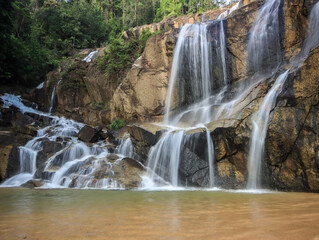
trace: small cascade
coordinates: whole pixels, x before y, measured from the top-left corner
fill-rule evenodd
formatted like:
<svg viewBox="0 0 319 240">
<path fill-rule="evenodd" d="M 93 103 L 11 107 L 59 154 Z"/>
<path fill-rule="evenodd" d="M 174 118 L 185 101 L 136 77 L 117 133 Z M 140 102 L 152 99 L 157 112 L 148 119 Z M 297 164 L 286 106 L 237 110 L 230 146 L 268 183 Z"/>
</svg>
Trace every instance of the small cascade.
<svg viewBox="0 0 319 240">
<path fill-rule="evenodd" d="M 115 149 L 115 152 L 116 154 L 120 154 L 126 157 L 134 158 L 135 156 L 135 149 L 133 144 L 130 138 L 126 136 L 125 136 L 121 141 L 119 146 Z"/>
<path fill-rule="evenodd" d="M 34 175 L 37 169 L 36 163 L 37 155 L 38 151 L 42 148 L 41 143 L 37 142 L 38 138 L 35 138 L 31 140 L 23 147 L 19 147 L 19 155 L 20 169 L 19 174 L 16 175 L 2 183 L 3 186 L 19 186 L 23 183 L 33 178 Z"/>
<path fill-rule="evenodd" d="M 36 88 L 37 89 L 42 89 L 44 85 L 44 82 L 40 83 Z"/>
<path fill-rule="evenodd" d="M 179 172 L 178 174 L 180 156 L 184 135 L 183 131 L 173 132 L 175 131 L 170 131 L 161 138 L 156 145 L 152 147 L 149 153 L 148 162 L 148 168 L 152 170 L 151 175 L 152 178 L 155 179 L 155 177 L 159 176 L 168 181 L 176 188 L 178 185 Z"/>
<path fill-rule="evenodd" d="M 277 96 L 281 93 L 282 88 L 288 76 L 289 70 L 288 70 L 280 75 L 279 75 L 272 87 L 267 94 L 264 99 L 259 108 L 258 112 L 254 115 L 252 119 L 253 125 L 252 138 L 251 136 L 250 149 L 248 163 L 248 176 L 247 189 L 257 189 L 261 187 L 261 164 L 263 160 L 264 152 L 265 140 L 267 132 L 269 119 L 271 110 L 275 107 L 276 100 Z"/>
<path fill-rule="evenodd" d="M 31 140 L 24 146 L 19 148 L 19 152 L 20 170 L 18 174 L 8 179 L 0 185 L 3 187 L 17 187 L 32 179 L 40 178 L 46 181 L 45 187 L 51 188 L 62 187 L 93 188 L 121 188 L 114 177 L 113 164 L 120 164 L 121 160 L 121 156 L 115 156 L 111 159 L 108 158 L 110 154 L 107 149 L 107 142 L 100 142 L 92 145 L 88 145 L 78 140 L 77 135 L 79 131 L 85 125 L 61 117 L 61 118 L 37 111 L 31 108 L 24 106 L 19 97 L 8 94 L 0 97 L 4 103 L 8 107 L 12 105 L 20 109 L 21 112 L 26 113 L 30 112 L 44 117 L 49 120 L 50 125 L 38 130 L 36 137 Z M 126 139 L 120 147 L 122 155 L 126 151 L 128 155 L 132 146 L 130 140 Z M 55 145 L 57 150 L 49 150 L 49 154 L 54 154 L 47 159 L 41 160 L 41 156 L 45 155 L 47 148 L 54 148 Z"/>
<path fill-rule="evenodd" d="M 243 6 L 243 4 L 242 0 L 241 0 L 237 2 L 234 6 L 222 13 L 218 16 L 218 19 L 222 19 L 227 17 L 229 15 L 234 11 Z M 227 5 L 229 3 L 228 1 Z"/>
<path fill-rule="evenodd" d="M 148 157 L 148 164 L 149 174 L 153 182 L 157 182 L 161 185 L 170 185 L 173 187 L 181 187 L 183 183 L 179 180 L 181 172 L 180 171 L 180 167 L 181 161 L 185 161 L 185 157 L 187 156 L 187 152 L 192 151 L 197 147 L 199 141 L 198 137 L 204 137 L 207 145 L 201 147 L 203 150 L 202 154 L 205 156 L 207 163 L 206 179 L 203 183 L 204 186 L 209 187 L 214 187 L 214 149 L 213 142 L 211 138 L 209 130 L 203 125 L 202 126 L 201 132 L 197 133 L 200 135 L 194 136 L 188 133 L 191 129 L 185 129 L 173 128 L 166 132 L 156 144 L 150 150 Z"/>
<path fill-rule="evenodd" d="M 248 164 L 248 174 L 247 189 L 257 189 L 261 187 L 261 165 L 263 160 L 264 154 L 265 140 L 267 133 L 270 112 L 275 106 L 277 96 L 279 95 L 288 76 L 289 70 L 287 70 L 279 76 L 270 90 L 265 97 L 257 113 L 253 117 L 252 121 L 253 125 L 252 138 L 251 136 Z M 273 30 L 277 29 L 277 23 L 274 22 L 278 13 L 278 9 L 280 2 L 269 0 L 262 8 L 260 15 L 253 28 L 252 32 L 252 36 L 259 31 L 255 30 L 258 29 L 265 32 L 258 37 L 251 37 L 252 42 L 250 46 L 248 46 L 248 51 L 251 51 L 253 58 L 260 58 L 264 52 L 256 52 L 255 56 L 253 53 L 254 48 L 258 49 L 258 44 L 264 41 L 263 45 L 271 43 L 274 39 L 278 38 Z M 319 3 L 315 3 L 310 14 L 307 35 L 300 54 L 290 64 L 296 68 L 300 68 L 300 62 L 299 64 L 300 57 L 303 58 L 308 55 L 311 50 L 319 44 Z M 275 47 L 279 49 L 279 44 Z M 276 40 L 274 43 L 278 42 L 280 40 Z M 279 59 L 279 55 L 277 55 L 277 59 Z M 260 27 L 256 25 L 261 24 Z"/>
<path fill-rule="evenodd" d="M 61 80 L 58 81 L 56 87 L 55 85 L 51 94 L 50 105 L 49 109 L 49 113 L 52 113 L 54 105 L 54 101 L 56 88 L 57 88 L 61 81 Z"/>
<path fill-rule="evenodd" d="M 89 53 L 82 61 L 86 61 L 84 62 L 90 63 L 91 62 L 93 57 L 99 52 L 97 51 L 93 51 Z"/>
<path fill-rule="evenodd" d="M 259 12 L 259 15 L 254 24 L 250 32 L 250 35 L 248 43 L 248 56 L 250 64 L 251 70 L 255 73 L 257 72 L 271 70 L 277 67 L 281 60 L 281 51 L 279 31 L 279 16 L 278 18 L 280 3 L 282 1 L 276 0 L 267 0 Z"/>
<path fill-rule="evenodd" d="M 226 42 L 224 28 L 224 24 L 222 19 L 220 22 L 220 29 L 221 33 L 219 34 L 220 38 L 220 58 L 222 62 L 223 77 L 225 86 L 228 84 L 227 79 L 227 75 L 226 58 Z"/>
<path fill-rule="evenodd" d="M 8 108 L 12 105 L 18 107 L 16 108 L 20 109 L 21 113 L 30 112 L 28 113 L 33 113 L 41 115 L 46 115 L 30 107 L 25 106 L 22 102 L 22 100 L 20 96 L 18 96 L 10 94 L 5 93 L 4 95 L 0 96 L 0 100 L 1 98 L 4 103 L 3 106 L 4 108 Z"/>
</svg>

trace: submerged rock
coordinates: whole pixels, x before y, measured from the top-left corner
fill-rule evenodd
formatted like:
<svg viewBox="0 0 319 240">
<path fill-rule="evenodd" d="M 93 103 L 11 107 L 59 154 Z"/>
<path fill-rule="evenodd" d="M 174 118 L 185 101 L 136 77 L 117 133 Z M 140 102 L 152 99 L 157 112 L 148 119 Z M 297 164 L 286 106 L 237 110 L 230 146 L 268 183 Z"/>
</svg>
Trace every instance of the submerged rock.
<svg viewBox="0 0 319 240">
<path fill-rule="evenodd" d="M 34 180 L 30 180 L 25 183 L 21 185 L 21 187 L 30 188 L 37 188 L 42 186 L 45 184 L 41 181 L 37 180 L 32 179 Z"/>
<path fill-rule="evenodd" d="M 130 158 L 124 158 L 121 160 L 117 161 L 113 164 L 112 168 L 114 172 L 114 178 L 117 182 L 119 185 L 123 186 L 127 189 L 136 188 L 140 185 L 142 180 L 141 176 L 146 174 L 146 170 L 144 166 L 142 164 L 135 160 Z"/>
</svg>

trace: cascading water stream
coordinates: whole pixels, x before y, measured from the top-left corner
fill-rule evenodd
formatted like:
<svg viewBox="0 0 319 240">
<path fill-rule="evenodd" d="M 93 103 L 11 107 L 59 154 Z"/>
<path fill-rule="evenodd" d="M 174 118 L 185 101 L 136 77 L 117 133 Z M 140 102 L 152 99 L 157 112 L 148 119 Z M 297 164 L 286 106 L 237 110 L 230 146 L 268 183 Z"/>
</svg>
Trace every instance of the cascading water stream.
<svg viewBox="0 0 319 240">
<path fill-rule="evenodd" d="M 15 187 L 20 186 L 30 180 L 40 178 L 46 181 L 45 187 L 51 188 L 62 187 L 95 188 L 120 188 L 120 186 L 113 177 L 112 165 L 108 160 L 109 153 L 107 149 L 107 143 L 101 142 L 92 145 L 88 145 L 78 140 L 77 135 L 79 131 L 84 125 L 75 121 L 57 117 L 50 114 L 43 113 L 28 107 L 24 106 L 19 97 L 10 94 L 6 94 L 0 97 L 4 103 L 4 107 L 15 106 L 23 113 L 32 113 L 40 116 L 50 123 L 50 125 L 38 130 L 36 137 L 31 140 L 24 146 L 19 148 L 19 153 L 20 169 L 18 174 L 8 179 L 0 185 L 3 187 Z M 57 151 L 42 163 L 41 157 L 48 146 L 57 146 Z M 122 145 L 122 149 L 118 152 L 124 157 L 129 147 L 129 143 L 127 139 L 125 146 Z M 41 151 L 42 155 L 38 158 Z M 118 161 L 122 160 L 119 156 Z"/>
<path fill-rule="evenodd" d="M 209 68 L 209 43 L 207 37 L 207 24 L 186 24 L 181 30 L 179 35 L 174 54 L 173 62 L 166 104 L 165 118 L 164 122 L 169 125 L 171 124 L 170 114 L 173 97 L 173 90 L 176 90 L 176 85 L 180 84 L 181 72 L 185 70 L 182 66 L 185 64 L 189 72 L 189 78 L 193 79 L 190 84 L 189 90 L 193 99 L 204 99 L 208 98 L 211 90 L 211 78 Z M 184 62 L 186 57 L 188 62 Z"/>
<path fill-rule="evenodd" d="M 58 87 L 61 81 L 62 80 L 59 80 L 56 85 L 56 87 L 55 85 L 51 94 L 50 105 L 49 109 L 49 113 L 53 113 L 52 112 L 54 105 L 55 92 L 57 87 Z"/>
<path fill-rule="evenodd" d="M 207 147 L 208 153 L 209 171 L 209 186 L 210 188 L 214 187 L 215 183 L 214 172 L 213 163 L 214 165 L 214 147 L 213 142 L 211 138 L 209 130 L 206 127 L 206 131 Z"/>
<path fill-rule="evenodd" d="M 223 75 L 224 83 L 226 87 L 227 84 L 227 75 L 226 58 L 226 43 L 224 29 L 224 24 L 222 19 L 220 22 L 220 29 L 221 33 L 219 34 L 220 36 L 220 50 L 222 63 Z M 236 8 L 238 7 L 237 5 Z M 238 2 L 237 4 L 239 4 Z"/>
<path fill-rule="evenodd" d="M 93 51 L 89 53 L 82 61 L 86 61 L 84 62 L 90 63 L 91 62 L 93 57 L 99 52 L 97 51 Z"/>
<path fill-rule="evenodd" d="M 280 75 L 279 75 L 272 87 L 267 94 L 264 99 L 257 113 L 252 118 L 253 125 L 252 138 L 251 136 L 250 149 L 248 163 L 248 174 L 247 189 L 257 189 L 261 187 L 261 166 L 263 158 L 264 152 L 265 140 L 267 132 L 270 113 L 275 105 L 277 96 L 279 95 L 286 80 L 289 72 L 288 70 Z"/>
<path fill-rule="evenodd" d="M 130 138 L 128 137 L 122 139 L 120 145 L 115 149 L 115 153 L 120 154 L 127 157 L 134 158 L 135 156 L 135 149 L 133 144 Z"/>
</svg>

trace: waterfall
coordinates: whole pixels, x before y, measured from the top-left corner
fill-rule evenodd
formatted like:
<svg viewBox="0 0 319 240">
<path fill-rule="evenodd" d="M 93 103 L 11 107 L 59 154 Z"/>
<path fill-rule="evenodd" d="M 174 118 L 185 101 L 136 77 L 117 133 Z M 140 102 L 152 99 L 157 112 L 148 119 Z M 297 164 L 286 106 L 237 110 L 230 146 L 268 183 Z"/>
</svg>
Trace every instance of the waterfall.
<svg viewBox="0 0 319 240">
<path fill-rule="evenodd" d="M 248 57 L 251 70 L 256 74 L 275 69 L 279 66 L 281 59 L 281 51 L 279 31 L 279 13 L 280 1 L 276 0 L 268 0 L 262 7 L 250 32 L 250 36 L 247 47 L 248 51 Z M 261 164 L 263 160 L 264 152 L 264 145 L 268 127 L 269 115 L 275 104 L 277 95 L 279 94 L 286 79 L 289 71 L 287 71 L 278 77 L 273 86 L 267 94 L 257 112 L 253 116 L 252 120 L 253 128 L 250 143 L 250 147 L 248 163 L 248 177 L 247 188 L 252 189 L 261 188 Z"/>
<path fill-rule="evenodd" d="M 151 178 L 156 179 L 161 178 L 169 182 L 175 187 L 179 186 L 179 166 L 181 158 L 181 154 L 184 150 L 185 144 L 192 145 L 193 139 L 188 138 L 186 132 L 191 129 L 198 128 L 205 129 L 206 145 L 206 155 L 205 159 L 208 163 L 208 187 L 214 187 L 214 148 L 210 133 L 205 125 L 214 119 L 214 114 L 213 107 L 219 105 L 223 99 L 228 82 L 227 69 L 227 61 L 226 42 L 224 26 L 225 19 L 221 19 L 216 21 L 211 21 L 194 24 L 185 24 L 180 31 L 175 49 L 171 73 L 166 101 L 166 107 L 164 123 L 169 129 L 161 138 L 150 150 L 148 157 L 148 167 L 151 171 Z M 175 107 L 176 113 L 172 113 L 173 107 Z M 179 97 L 178 102 L 175 96 Z"/>
<path fill-rule="evenodd" d="M 307 33 L 307 37 L 304 44 L 302 51 L 302 56 L 307 56 L 310 51 L 319 44 L 319 3 L 318 1 L 313 7 L 310 14 L 309 21 L 308 29 Z"/>
<path fill-rule="evenodd" d="M 217 104 L 213 96 L 215 91 L 217 95 L 222 91 L 224 91 L 228 81 L 227 75 L 226 52 L 226 44 L 224 26 L 224 20 L 212 21 L 192 25 L 187 24 L 181 29 L 175 49 L 171 74 L 170 78 L 166 103 L 166 107 L 164 123 L 168 125 L 176 126 L 181 124 L 181 121 L 189 127 L 193 127 L 195 122 L 199 125 L 203 123 L 207 123 L 211 121 L 213 117 L 212 110 L 212 105 Z M 174 104 L 177 110 L 174 114 L 171 112 Z M 176 96 L 180 97 L 177 103 Z"/>
<path fill-rule="evenodd" d="M 50 102 L 49 113 L 53 113 L 52 112 L 54 106 L 54 102 L 56 87 L 58 87 L 58 86 L 61 81 L 62 80 L 59 80 L 56 85 L 55 85 L 51 94 L 51 98 Z"/>
<path fill-rule="evenodd" d="M 256 73 L 260 71 L 271 70 L 277 67 L 280 62 L 281 58 L 281 51 L 279 31 L 279 20 L 278 16 L 279 12 L 280 2 L 279 0 L 267 0 L 261 9 L 257 18 L 250 32 L 248 44 L 248 56 L 250 64 L 251 70 Z"/>
<path fill-rule="evenodd" d="M 208 152 L 209 171 L 209 178 L 210 182 L 209 183 L 209 187 L 214 187 L 214 170 L 213 166 L 214 162 L 214 147 L 213 142 L 211 138 L 209 130 L 206 127 L 207 148 Z"/>
<path fill-rule="evenodd" d="M 200 114 L 197 114 L 199 118 L 196 122 L 209 122 L 211 117 L 209 105 L 209 101 L 213 91 L 220 89 L 224 86 L 227 81 L 226 51 L 223 20 L 193 24 L 187 24 L 183 26 L 179 34 L 178 40 L 175 48 L 173 61 L 166 102 L 165 120 L 165 124 L 171 125 L 175 125 L 176 123 L 171 115 L 172 105 L 176 107 L 185 106 L 190 106 L 197 103 L 195 108 L 206 107 Z M 177 94 L 180 98 L 178 103 L 174 97 Z"/>
<path fill-rule="evenodd" d="M 220 22 L 220 29 L 221 33 L 219 34 L 220 36 L 220 50 L 222 63 L 223 77 L 224 83 L 226 87 L 227 84 L 227 75 L 226 58 L 226 43 L 224 29 L 224 24 L 222 19 Z"/>
<path fill-rule="evenodd" d="M 275 106 L 277 96 L 279 95 L 286 80 L 288 76 L 289 70 L 279 75 L 272 87 L 267 94 L 264 99 L 259 108 L 258 112 L 253 116 L 252 120 L 253 124 L 253 128 L 252 135 L 250 143 L 250 149 L 248 163 L 248 176 L 247 189 L 257 189 L 261 187 L 261 164 L 263 160 L 264 152 L 265 140 L 267 132 L 270 113 Z"/>
</svg>

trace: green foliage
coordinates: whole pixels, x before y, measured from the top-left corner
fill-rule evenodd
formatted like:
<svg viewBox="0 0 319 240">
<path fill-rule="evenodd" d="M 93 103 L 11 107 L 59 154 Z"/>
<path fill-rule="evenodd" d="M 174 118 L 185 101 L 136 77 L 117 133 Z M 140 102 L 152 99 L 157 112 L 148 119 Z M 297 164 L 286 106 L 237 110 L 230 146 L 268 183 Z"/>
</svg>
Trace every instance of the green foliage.
<svg viewBox="0 0 319 240">
<path fill-rule="evenodd" d="M 152 33 L 148 30 L 143 30 L 141 35 L 138 40 L 133 38 L 125 42 L 120 38 L 114 39 L 113 38 L 110 42 L 103 56 L 99 57 L 98 63 L 100 68 L 105 71 L 106 75 L 109 79 L 122 79 L 126 72 L 126 70 L 130 68 L 135 59 L 139 57 L 143 52 L 147 41 L 150 36 L 154 35 L 160 32 Z"/>
<path fill-rule="evenodd" d="M 117 130 L 125 126 L 125 124 L 123 120 L 117 119 L 113 121 L 109 126 L 110 129 L 113 130 Z"/>
<path fill-rule="evenodd" d="M 59 50 L 75 48 L 88 48 L 97 47 L 106 40 L 107 32 L 107 25 L 100 11 L 96 6 L 91 4 L 86 1 L 73 1 L 69 3 L 62 1 L 54 5 L 42 8 L 34 14 L 37 20 L 37 37 L 43 41 L 45 45 L 51 49 L 55 49 Z"/>
<path fill-rule="evenodd" d="M 157 34 L 157 33 L 152 34 L 149 30 L 143 30 L 141 36 L 139 38 L 139 50 L 141 54 L 143 52 L 146 45 L 146 42 L 150 36 Z"/>
<path fill-rule="evenodd" d="M 143 32 L 139 39 L 125 42 L 121 39 L 121 31 L 137 26 L 160 21 L 164 18 L 175 17 L 191 13 L 207 11 L 223 4 L 223 0 L 134 0 L 71 0 L 67 2 L 63 0 L 0 0 L 0 80 L 0 84 L 15 83 L 22 84 L 26 86 L 34 86 L 43 81 L 47 72 L 57 67 L 61 59 L 69 53 L 71 49 L 92 48 L 108 45 L 105 57 L 100 61 L 100 65 L 109 77 L 115 76 L 121 78 L 132 63 L 143 51 L 147 40 L 151 34 L 147 31 Z"/>
<path fill-rule="evenodd" d="M 105 54 L 99 58 L 99 67 L 105 70 L 106 76 L 109 78 L 113 77 L 117 77 L 121 78 L 125 72 L 131 65 L 138 45 L 136 40 L 132 39 L 125 43 L 122 39 L 113 39 L 105 51 Z"/>
</svg>

